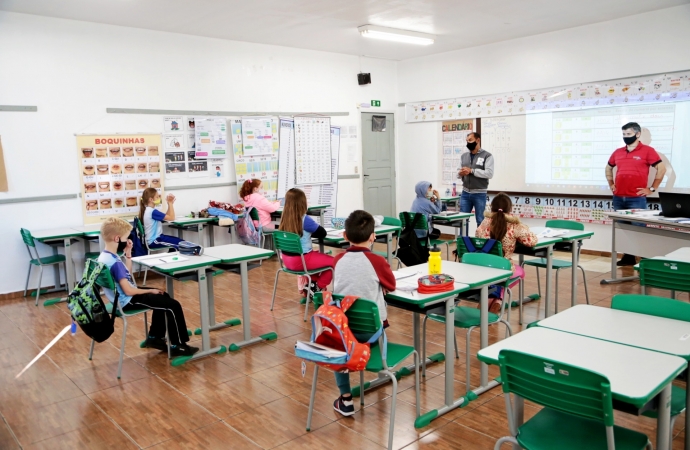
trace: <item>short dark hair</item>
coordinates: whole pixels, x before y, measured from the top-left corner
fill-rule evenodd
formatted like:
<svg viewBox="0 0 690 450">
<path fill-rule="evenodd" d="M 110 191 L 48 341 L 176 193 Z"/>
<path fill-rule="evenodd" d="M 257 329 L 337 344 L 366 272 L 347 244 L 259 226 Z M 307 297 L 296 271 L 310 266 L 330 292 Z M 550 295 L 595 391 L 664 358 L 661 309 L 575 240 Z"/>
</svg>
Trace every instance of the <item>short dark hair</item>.
<svg viewBox="0 0 690 450">
<path fill-rule="evenodd" d="M 477 132 L 471 132 L 470 134 L 476 138 L 474 139 L 481 139 L 481 134 Z"/>
<path fill-rule="evenodd" d="M 634 122 L 629 122 L 622 126 L 622 130 L 632 129 L 637 133 L 642 131 L 641 127 L 638 123 Z"/>
<path fill-rule="evenodd" d="M 355 244 L 362 243 L 368 240 L 372 233 L 374 233 L 375 221 L 371 214 L 363 210 L 354 210 L 348 217 L 345 222 L 345 233 L 348 241 Z"/>
</svg>

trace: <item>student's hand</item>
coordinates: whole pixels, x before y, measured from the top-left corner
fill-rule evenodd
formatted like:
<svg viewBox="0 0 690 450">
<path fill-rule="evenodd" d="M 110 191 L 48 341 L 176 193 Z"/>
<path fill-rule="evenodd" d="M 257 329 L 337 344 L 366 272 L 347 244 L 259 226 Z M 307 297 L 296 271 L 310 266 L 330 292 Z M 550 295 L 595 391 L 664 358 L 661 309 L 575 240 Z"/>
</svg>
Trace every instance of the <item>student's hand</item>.
<svg viewBox="0 0 690 450">
<path fill-rule="evenodd" d="M 146 293 L 157 295 L 161 295 L 164 293 L 161 290 L 157 289 L 150 289 L 146 290 Z"/>
<path fill-rule="evenodd" d="M 440 199 L 440 195 L 438 191 L 437 190 L 433 190 L 433 197 L 437 198 L 435 199 Z"/>
<path fill-rule="evenodd" d="M 166 199 L 168 203 L 174 203 L 176 199 L 174 195 L 170 193 L 170 194 L 167 195 Z"/>
<path fill-rule="evenodd" d="M 124 253 L 126 257 L 131 258 L 131 252 L 133 248 L 133 241 L 129 239 L 127 240 L 127 244 L 124 250 Z"/>
</svg>

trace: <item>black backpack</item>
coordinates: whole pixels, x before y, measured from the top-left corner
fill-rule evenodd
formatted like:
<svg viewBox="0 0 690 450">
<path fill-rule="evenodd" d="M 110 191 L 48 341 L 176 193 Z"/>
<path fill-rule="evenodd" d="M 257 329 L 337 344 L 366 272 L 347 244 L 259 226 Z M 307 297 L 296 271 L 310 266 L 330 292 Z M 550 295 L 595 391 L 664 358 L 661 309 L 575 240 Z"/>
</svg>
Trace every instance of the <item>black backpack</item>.
<svg viewBox="0 0 690 450">
<path fill-rule="evenodd" d="M 397 256 L 405 266 L 409 266 L 426 263 L 429 257 L 429 248 L 428 235 L 424 238 L 419 238 L 415 231 L 415 227 L 422 217 L 422 213 L 416 213 L 412 221 L 406 225 L 401 234 L 399 240 L 399 248 L 397 252 Z M 426 245 L 421 245 L 424 239 Z"/>
<path fill-rule="evenodd" d="M 98 343 L 105 341 L 113 334 L 118 301 L 118 293 L 114 288 L 115 296 L 112 309 L 112 314 L 108 314 L 106 307 L 99 293 L 100 288 L 96 280 L 105 276 L 108 269 L 103 263 L 87 260 L 85 270 L 82 278 L 78 284 L 68 295 L 67 305 L 73 319 L 80 327 L 84 333 Z"/>
</svg>

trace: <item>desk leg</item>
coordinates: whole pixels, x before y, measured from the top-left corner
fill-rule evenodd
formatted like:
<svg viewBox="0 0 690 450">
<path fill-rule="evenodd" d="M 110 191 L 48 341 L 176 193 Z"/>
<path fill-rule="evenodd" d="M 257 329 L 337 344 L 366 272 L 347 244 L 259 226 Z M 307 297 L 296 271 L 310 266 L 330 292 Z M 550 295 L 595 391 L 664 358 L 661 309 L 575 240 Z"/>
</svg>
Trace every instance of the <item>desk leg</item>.
<svg viewBox="0 0 690 450">
<path fill-rule="evenodd" d="M 184 239 L 183 236 L 183 228 L 181 227 L 179 228 L 177 228 L 177 232 L 178 236 L 180 239 Z"/>
<path fill-rule="evenodd" d="M 169 276 L 165 276 L 166 282 L 166 291 L 170 297 L 174 298 L 174 289 L 173 278 Z"/>
<path fill-rule="evenodd" d="M 620 283 L 627 281 L 634 281 L 640 278 L 637 276 L 617 278 L 617 253 L 616 248 L 615 237 L 616 225 L 617 221 L 614 219 L 612 224 L 611 251 L 611 279 L 604 279 L 599 282 L 603 285 Z"/>
<path fill-rule="evenodd" d="M 325 225 L 324 226 L 325 213 L 325 209 L 320 209 L 319 212 L 319 218 L 320 224 L 323 228 Z"/>
<path fill-rule="evenodd" d="M 575 306 L 577 303 L 577 278 L 579 259 L 579 250 L 582 240 L 571 241 L 572 248 L 571 250 L 572 254 L 572 258 L 571 289 L 571 306 Z"/>
<path fill-rule="evenodd" d="M 237 244 L 236 228 L 234 224 L 230 226 L 229 229 L 231 236 L 231 243 L 233 244 Z"/>
<path fill-rule="evenodd" d="M 392 254 L 392 233 L 390 233 L 386 235 L 387 239 L 386 243 L 387 249 L 387 258 L 389 266 L 392 267 L 392 259 L 393 261 Z"/>
<path fill-rule="evenodd" d="M 215 235 L 214 237 L 215 231 L 215 226 L 211 224 L 207 224 L 206 227 L 207 227 L 207 231 L 209 238 L 209 247 L 214 247 Z"/>
<path fill-rule="evenodd" d="M 550 316 L 551 288 L 552 275 L 553 245 L 549 245 L 547 248 L 547 265 L 546 269 L 545 294 L 545 318 L 548 318 Z"/>
<path fill-rule="evenodd" d="M 229 347 L 229 351 L 237 351 L 242 347 L 256 343 L 265 340 L 274 340 L 278 338 L 277 333 L 271 332 L 255 337 L 251 336 L 250 314 L 250 310 L 248 286 L 249 286 L 248 277 L 247 261 L 242 261 L 240 264 L 242 303 L 243 341 L 236 343 L 232 343 Z"/>
<path fill-rule="evenodd" d="M 240 319 L 234 318 L 218 323 L 216 322 L 215 311 L 214 296 L 213 275 L 208 283 L 209 301 L 209 330 L 212 331 L 229 327 L 240 325 L 241 323 Z M 202 328 L 197 328 L 194 332 L 195 335 L 202 335 Z"/>
<path fill-rule="evenodd" d="M 198 283 L 199 295 L 202 344 L 201 350 L 192 356 L 179 356 L 172 359 L 171 364 L 174 366 L 178 366 L 188 361 L 197 359 L 214 354 L 223 354 L 226 350 L 225 346 L 219 346 L 211 348 L 209 329 L 209 304 L 213 301 L 208 295 L 213 292 L 208 290 L 208 281 L 206 273 L 206 268 L 203 267 L 197 270 L 198 278 Z M 172 279 L 169 277 L 165 277 L 171 280 L 169 284 L 172 284 Z"/>
<path fill-rule="evenodd" d="M 657 426 L 656 449 L 659 450 L 671 450 L 670 433 L 670 408 L 672 383 L 670 383 L 660 392 L 659 398 Z"/>
<path fill-rule="evenodd" d="M 686 429 L 685 438 L 685 450 L 690 450 L 690 433 L 687 431 L 690 430 L 690 414 L 687 412 L 690 411 L 690 368 L 686 370 L 686 402 L 685 425 L 685 431 Z"/>
<path fill-rule="evenodd" d="M 75 274 L 74 265 L 72 257 L 71 238 L 65 238 L 63 242 L 65 250 L 65 281 L 64 286 L 67 291 L 68 296 L 74 287 L 75 279 Z M 55 277 L 55 288 L 48 292 L 61 290 L 59 264 L 53 265 Z M 67 296 L 64 297 L 51 299 L 44 301 L 44 306 L 48 306 L 67 301 Z M 57 254 L 57 248 L 53 246 L 54 253 Z M 38 289 L 40 292 L 40 285 Z"/>
<path fill-rule="evenodd" d="M 480 300 L 480 350 L 488 346 L 488 286 L 484 285 L 481 289 Z M 480 387 L 486 387 L 488 383 L 488 365 L 482 361 L 480 364 Z M 470 380 L 467 380 L 468 387 Z"/>
</svg>

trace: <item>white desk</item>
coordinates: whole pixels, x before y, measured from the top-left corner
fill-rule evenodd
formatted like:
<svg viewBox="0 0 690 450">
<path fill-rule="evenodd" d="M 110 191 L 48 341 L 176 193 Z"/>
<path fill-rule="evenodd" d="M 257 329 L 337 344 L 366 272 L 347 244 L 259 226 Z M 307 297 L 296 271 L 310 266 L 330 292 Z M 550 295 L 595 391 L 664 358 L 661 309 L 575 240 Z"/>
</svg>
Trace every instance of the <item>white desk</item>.
<svg viewBox="0 0 690 450">
<path fill-rule="evenodd" d="M 670 401 L 672 380 L 687 368 L 687 362 L 679 357 L 583 336 L 539 327 L 535 327 L 519 333 L 479 351 L 478 359 L 490 364 L 498 364 L 498 357 L 501 350 L 508 349 L 576 366 L 602 374 L 609 379 L 613 398 L 640 409 L 660 393 L 656 449 L 670 449 Z M 518 416 L 518 423 L 522 423 L 522 418 Z"/>
<path fill-rule="evenodd" d="M 619 278 L 616 272 L 617 253 L 621 252 L 649 258 L 662 254 L 667 254 L 690 244 L 690 224 L 669 223 L 654 217 L 614 212 L 605 213 L 612 221 L 611 260 L 611 278 L 602 280 L 600 284 L 610 284 L 638 280 L 638 276 L 623 277 Z M 629 222 L 644 224 L 646 226 L 636 226 Z"/>
<path fill-rule="evenodd" d="M 208 246 L 210 247 L 214 245 L 214 239 L 213 230 L 210 225 L 218 219 L 215 217 L 201 218 L 181 217 L 176 217 L 175 219 L 167 222 L 166 223 L 173 228 L 177 229 L 178 238 L 183 239 L 183 230 L 189 230 L 196 231 L 199 236 L 199 240 L 198 244 L 205 247 Z M 208 233 L 208 244 L 207 246 L 205 237 Z"/>
<path fill-rule="evenodd" d="M 184 255 L 185 261 L 168 263 L 162 262 L 161 257 L 182 256 L 177 253 L 150 255 L 132 258 L 134 262 L 148 267 L 166 277 L 166 290 L 170 296 L 174 297 L 173 278 L 188 277 L 198 282 L 201 326 L 202 346 L 201 350 L 192 356 L 180 356 L 172 359 L 172 365 L 176 366 L 186 362 L 213 354 L 223 354 L 226 350 L 225 345 L 211 348 L 209 330 L 210 332 L 210 317 L 209 306 L 212 302 L 213 291 L 212 282 L 208 283 L 207 272 L 214 264 L 221 263 L 220 259 L 208 255 L 194 256 Z"/>
<path fill-rule="evenodd" d="M 675 261 L 686 262 L 690 263 L 690 247 L 684 247 L 667 254 L 659 259 L 666 259 Z"/>
<path fill-rule="evenodd" d="M 309 205 L 307 211 L 307 215 L 319 217 L 319 224 L 324 228 L 324 216 L 325 210 L 331 206 L 330 204 L 321 204 L 319 205 Z M 282 216 L 283 206 L 282 206 L 273 213 L 271 213 L 272 218 L 279 218 Z"/>
<path fill-rule="evenodd" d="M 456 240 L 460 236 L 464 236 L 467 228 L 467 224 L 470 218 L 475 215 L 472 213 L 453 212 L 455 213 L 443 214 L 444 213 L 432 215 L 432 222 L 438 224 L 438 225 L 451 226 L 455 228 L 454 232 Z"/>
<path fill-rule="evenodd" d="M 387 237 L 386 241 L 387 249 L 387 262 L 392 266 L 393 253 L 392 244 L 392 238 L 393 234 L 399 232 L 402 228 L 398 226 L 388 225 L 375 226 L 374 233 L 376 237 L 385 236 Z M 325 238 L 323 238 L 323 242 L 325 245 L 334 246 L 340 248 L 347 242 L 342 236 L 343 230 L 338 230 L 333 232 L 329 232 Z M 322 253 L 323 249 L 321 249 Z"/>
<path fill-rule="evenodd" d="M 434 305 L 445 301 L 445 374 L 445 403 L 443 407 L 429 411 L 418 418 L 415 423 L 415 427 L 422 427 L 428 425 L 433 419 L 467 403 L 477 396 L 498 385 L 496 381 L 488 382 L 488 369 L 485 364 L 481 364 L 481 380 L 480 387 L 474 390 L 468 395 L 457 400 L 453 400 L 453 375 L 454 331 L 454 310 L 455 296 L 459 293 L 471 289 L 481 289 L 480 304 L 480 348 L 488 346 L 488 286 L 506 280 L 512 275 L 512 271 L 491 268 L 447 261 L 442 261 L 442 273 L 454 276 L 456 283 L 455 290 L 437 294 L 420 294 L 416 292 L 401 291 L 397 290 L 386 295 L 385 298 L 389 306 L 397 307 L 411 311 L 413 315 L 413 334 L 415 348 L 421 355 L 420 320 L 420 314 L 424 313 Z M 420 276 L 428 273 L 428 263 L 408 267 L 395 272 L 410 273 L 421 272 Z M 430 360 L 434 362 L 438 359 L 431 356 Z"/>
<path fill-rule="evenodd" d="M 231 344 L 228 349 L 231 351 L 236 351 L 245 346 L 264 340 L 272 340 L 277 339 L 277 334 L 274 332 L 267 333 L 257 337 L 251 337 L 248 268 L 247 264 L 252 261 L 258 261 L 269 258 L 275 253 L 273 251 L 240 244 L 230 244 L 206 249 L 204 254 L 208 256 L 214 257 L 220 260 L 220 264 L 215 265 L 224 270 L 236 272 L 230 265 L 235 265 L 239 264 L 242 297 L 243 333 L 244 340 L 240 342 Z M 210 321 L 212 330 L 222 328 L 236 324 L 226 322 L 219 324 L 215 324 L 214 304 L 212 299 L 210 303 L 211 317 Z"/>
<path fill-rule="evenodd" d="M 543 320 L 538 323 L 539 327 L 543 327 L 590 337 L 677 356 L 690 362 L 690 323 L 682 321 L 618 310 L 607 308 L 585 305 L 579 305 Z M 690 412 L 690 391 L 686 383 L 686 409 Z M 690 450 L 690 432 L 685 439 L 685 448 Z M 686 428 L 690 430 L 690 414 L 686 414 Z"/>
</svg>

